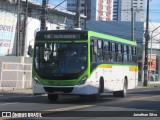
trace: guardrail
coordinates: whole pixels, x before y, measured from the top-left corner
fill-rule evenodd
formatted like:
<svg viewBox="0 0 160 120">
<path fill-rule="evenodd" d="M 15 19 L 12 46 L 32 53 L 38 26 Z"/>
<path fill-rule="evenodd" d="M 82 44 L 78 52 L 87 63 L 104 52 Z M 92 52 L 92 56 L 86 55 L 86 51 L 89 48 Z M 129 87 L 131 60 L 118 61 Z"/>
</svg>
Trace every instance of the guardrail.
<svg viewBox="0 0 160 120">
<path fill-rule="evenodd" d="M 21 89 L 32 88 L 32 64 L 21 63 L 9 62 L 0 62 L 0 89 Z"/>
</svg>

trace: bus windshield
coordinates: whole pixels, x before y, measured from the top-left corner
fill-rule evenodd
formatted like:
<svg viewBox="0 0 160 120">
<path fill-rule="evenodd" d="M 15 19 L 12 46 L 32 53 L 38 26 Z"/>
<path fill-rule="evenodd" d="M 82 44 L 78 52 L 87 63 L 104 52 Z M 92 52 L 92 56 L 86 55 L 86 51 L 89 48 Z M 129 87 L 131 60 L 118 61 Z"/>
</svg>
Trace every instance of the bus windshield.
<svg viewBox="0 0 160 120">
<path fill-rule="evenodd" d="M 45 42 L 47 43 L 36 43 L 35 47 L 34 62 L 34 67 L 37 72 L 42 78 L 49 79 L 62 79 L 60 80 L 69 79 L 74 79 L 78 77 L 86 70 L 87 66 L 87 44 L 85 43 L 57 43 L 49 42 L 51 43 Z"/>
</svg>

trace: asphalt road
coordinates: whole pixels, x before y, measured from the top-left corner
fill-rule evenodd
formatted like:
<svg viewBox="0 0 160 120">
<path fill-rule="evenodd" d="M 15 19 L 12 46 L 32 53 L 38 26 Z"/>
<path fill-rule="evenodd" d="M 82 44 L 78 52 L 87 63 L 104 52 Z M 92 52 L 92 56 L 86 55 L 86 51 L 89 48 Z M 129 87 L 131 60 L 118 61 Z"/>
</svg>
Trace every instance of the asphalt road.
<svg viewBox="0 0 160 120">
<path fill-rule="evenodd" d="M 71 120 L 76 118 L 76 120 L 82 120 L 99 119 L 97 120 L 105 119 L 104 117 L 115 119 L 119 119 L 121 117 L 125 117 L 125 119 L 138 120 L 140 116 L 144 116 L 140 119 L 150 120 L 152 115 L 154 120 L 156 120 L 160 119 L 160 86 L 155 87 L 143 88 L 138 88 L 128 92 L 128 96 L 125 98 L 119 98 L 113 97 L 112 93 L 105 93 L 101 96 L 100 100 L 95 102 L 90 98 L 86 97 L 82 98 L 78 96 L 60 96 L 60 97 L 56 103 L 49 103 L 46 95 L 38 96 L 34 96 L 31 94 L 25 94 L 1 93 L 0 96 L 0 111 L 3 112 L 7 112 L 5 111 L 11 112 L 20 113 L 24 115 L 30 113 L 36 113 L 44 119 L 47 117 L 46 119 L 53 119 L 52 117 L 56 118 L 56 120 L 60 119 L 64 119 Z"/>
</svg>

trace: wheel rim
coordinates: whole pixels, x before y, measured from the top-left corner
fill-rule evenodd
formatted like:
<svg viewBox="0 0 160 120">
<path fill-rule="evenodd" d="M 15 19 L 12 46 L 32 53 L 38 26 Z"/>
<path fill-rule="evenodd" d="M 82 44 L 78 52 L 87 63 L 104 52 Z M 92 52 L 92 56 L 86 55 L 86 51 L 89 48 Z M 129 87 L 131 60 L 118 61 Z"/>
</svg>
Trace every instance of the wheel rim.
<svg viewBox="0 0 160 120">
<path fill-rule="evenodd" d="M 127 91 L 127 85 L 125 81 L 124 86 L 123 95 L 125 98 Z"/>
</svg>

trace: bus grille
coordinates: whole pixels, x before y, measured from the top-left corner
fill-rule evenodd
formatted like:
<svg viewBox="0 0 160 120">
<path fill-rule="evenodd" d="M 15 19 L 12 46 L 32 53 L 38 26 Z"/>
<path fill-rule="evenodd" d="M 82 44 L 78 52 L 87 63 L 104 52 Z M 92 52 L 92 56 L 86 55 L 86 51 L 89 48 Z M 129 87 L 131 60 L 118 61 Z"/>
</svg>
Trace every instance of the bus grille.
<svg viewBox="0 0 160 120">
<path fill-rule="evenodd" d="M 71 93 L 73 91 L 74 87 L 66 87 L 68 88 L 64 87 L 66 88 L 61 87 L 63 88 L 51 87 L 44 87 L 45 91 L 49 93 L 60 92 L 67 93 Z"/>
</svg>

